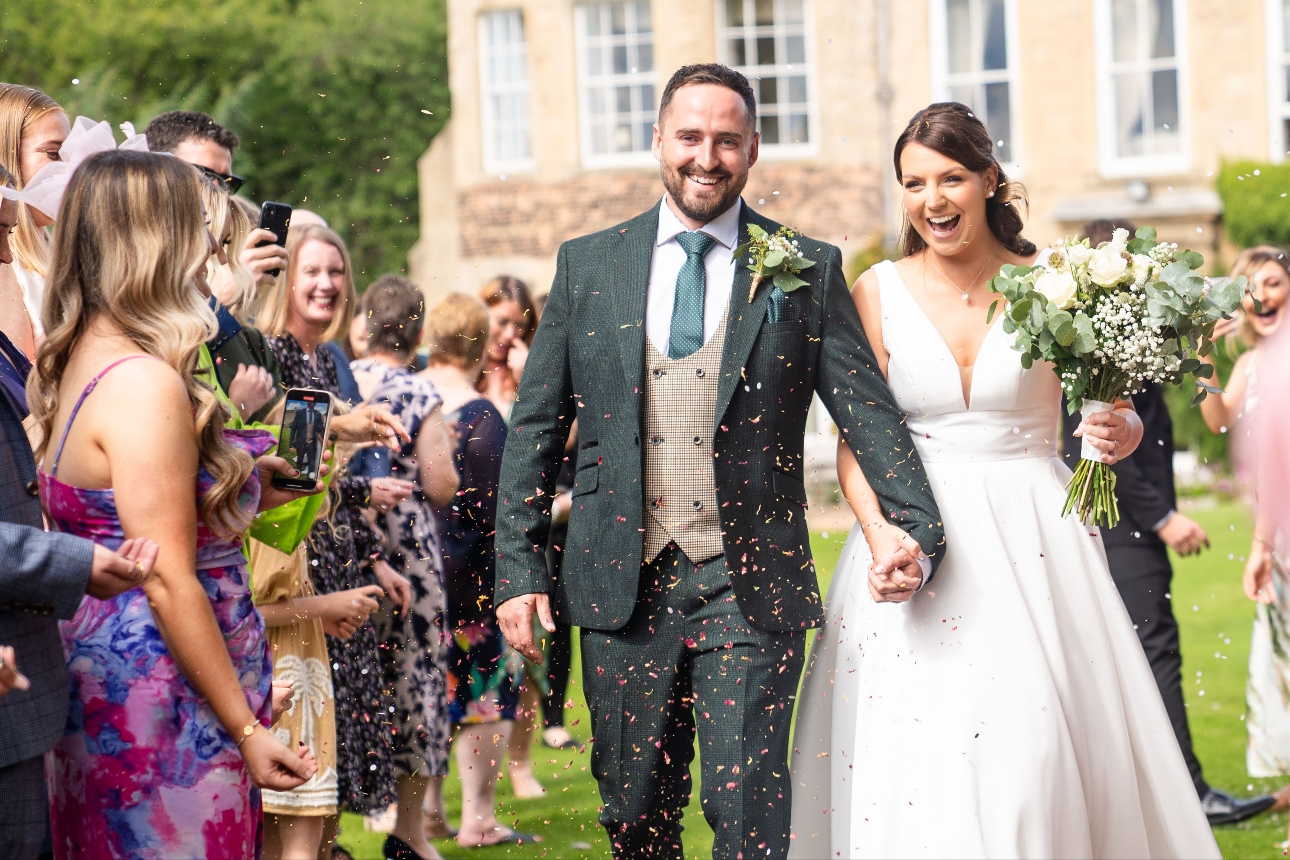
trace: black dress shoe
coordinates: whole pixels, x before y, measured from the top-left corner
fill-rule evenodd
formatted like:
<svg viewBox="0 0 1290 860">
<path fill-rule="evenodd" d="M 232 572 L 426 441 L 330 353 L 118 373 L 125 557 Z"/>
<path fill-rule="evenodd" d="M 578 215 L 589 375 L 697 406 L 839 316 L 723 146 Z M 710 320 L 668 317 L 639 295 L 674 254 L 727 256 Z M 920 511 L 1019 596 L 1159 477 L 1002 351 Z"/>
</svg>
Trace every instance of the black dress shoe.
<svg viewBox="0 0 1290 860">
<path fill-rule="evenodd" d="M 404 841 L 392 835 L 388 835 L 383 846 L 383 854 L 386 860 L 425 860 L 416 852 Z"/>
<path fill-rule="evenodd" d="M 1275 796 L 1265 795 L 1243 799 L 1239 799 L 1220 791 L 1211 788 L 1202 800 L 1202 807 L 1211 825 L 1236 823 L 1252 817 L 1266 810 L 1275 803 Z"/>
</svg>

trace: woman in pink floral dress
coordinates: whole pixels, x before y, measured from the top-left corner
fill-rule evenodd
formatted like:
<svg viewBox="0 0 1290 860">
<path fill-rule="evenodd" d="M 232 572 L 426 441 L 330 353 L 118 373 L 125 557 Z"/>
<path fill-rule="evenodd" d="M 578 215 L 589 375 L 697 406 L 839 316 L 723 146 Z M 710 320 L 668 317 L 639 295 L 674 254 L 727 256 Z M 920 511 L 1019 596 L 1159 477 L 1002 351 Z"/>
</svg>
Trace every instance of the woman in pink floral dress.
<svg viewBox="0 0 1290 860">
<path fill-rule="evenodd" d="M 61 631 L 69 666 L 71 705 L 65 735 L 48 758 L 55 853 L 59 857 L 255 857 L 260 850 L 259 786 L 288 790 L 311 776 L 316 766 L 307 749 L 298 757 L 269 733 L 271 668 L 262 619 L 252 605 L 240 535 L 258 508 L 284 502 L 285 495 L 259 483 L 255 462 L 274 442 L 265 432 L 223 430 L 226 416 L 213 391 L 193 374 L 199 349 L 215 322 L 197 289 L 214 242 L 203 224 L 197 173 L 178 159 L 141 152 L 108 152 L 88 159 L 71 179 L 57 226 L 45 321 L 48 333 L 30 382 L 32 414 L 45 442 L 40 446 L 42 499 L 54 525 L 114 548 L 128 535 L 157 534 L 160 548 L 152 576 L 141 586 L 106 602 L 88 598 Z"/>
</svg>

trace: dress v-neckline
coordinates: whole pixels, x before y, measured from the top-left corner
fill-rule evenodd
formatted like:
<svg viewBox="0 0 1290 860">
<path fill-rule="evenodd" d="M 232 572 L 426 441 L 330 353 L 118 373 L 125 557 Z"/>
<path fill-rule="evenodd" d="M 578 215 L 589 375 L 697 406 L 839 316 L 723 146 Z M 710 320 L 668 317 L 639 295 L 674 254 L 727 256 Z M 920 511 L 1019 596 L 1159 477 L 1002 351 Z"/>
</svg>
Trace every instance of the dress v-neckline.
<svg viewBox="0 0 1290 860">
<path fill-rule="evenodd" d="M 965 412 L 970 412 L 972 404 L 977 401 L 976 391 L 977 371 L 988 343 L 1000 325 L 1003 314 L 999 313 L 991 324 L 979 346 L 976 357 L 971 366 L 971 378 L 966 394 L 962 384 L 961 370 L 969 369 L 959 365 L 948 343 L 922 306 L 917 301 L 893 262 L 888 261 L 896 281 L 904 292 L 906 298 L 932 333 L 935 341 L 940 346 L 951 365 L 956 371 L 955 385 Z"/>
</svg>

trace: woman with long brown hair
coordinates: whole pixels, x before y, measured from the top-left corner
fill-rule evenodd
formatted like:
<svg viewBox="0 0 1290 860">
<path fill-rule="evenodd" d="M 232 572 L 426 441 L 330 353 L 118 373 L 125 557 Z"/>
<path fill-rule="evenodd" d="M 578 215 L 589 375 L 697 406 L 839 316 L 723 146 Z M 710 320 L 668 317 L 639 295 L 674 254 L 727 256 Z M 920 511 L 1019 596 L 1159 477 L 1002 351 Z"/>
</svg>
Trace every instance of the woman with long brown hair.
<svg viewBox="0 0 1290 860">
<path fill-rule="evenodd" d="M 49 518 L 59 529 L 112 546 L 138 534 L 155 535 L 160 546 L 153 576 L 141 586 L 106 602 L 87 598 L 63 631 L 74 715 L 49 760 L 54 844 L 60 857 L 250 856 L 257 853 L 261 820 L 257 787 L 289 789 L 313 775 L 312 755 L 298 756 L 269 733 L 271 664 L 262 621 L 251 602 L 241 539 L 255 512 L 289 497 L 257 479 L 256 460 L 274 445 L 268 433 L 224 430 L 227 415 L 213 391 L 194 375 L 199 349 L 215 326 L 201 293 L 207 260 L 216 246 L 202 219 L 197 173 L 172 158 L 140 152 L 108 152 L 88 159 L 70 180 L 56 231 L 44 321 L 49 336 L 38 352 L 28 397 L 38 433 L 41 493 Z"/>
<path fill-rule="evenodd" d="M 503 275 L 492 279 L 481 288 L 479 296 L 488 308 L 490 321 L 490 337 L 483 370 L 478 383 L 479 390 L 508 418 L 523 370 L 528 348 L 537 327 L 536 309 L 529 286 L 517 278 Z"/>
<path fill-rule="evenodd" d="M 835 573 L 802 693 L 793 747 L 793 857 L 1069 856 L 1218 857 L 1218 853 L 1149 666 L 1109 572 L 1100 537 L 1073 517 L 1060 516 L 1070 472 L 1057 454 L 1061 383 L 1047 364 L 1024 368 L 996 317 L 991 324 L 989 281 L 1003 265 L 1061 265 L 1022 236 L 1023 193 L 1001 170 L 986 126 L 962 104 L 942 103 L 918 112 L 897 141 L 894 158 L 906 219 L 903 259 L 879 264 L 861 276 L 852 292 L 873 356 L 892 386 L 944 521 L 946 553 L 927 589 L 918 545 L 887 519 L 848 447 L 839 449 L 839 482 L 858 519 Z M 1080 425 L 1107 464 L 1131 453 L 1141 440 L 1142 426 L 1130 402 L 1122 400 Z M 903 546 L 909 560 L 890 572 L 872 561 L 893 557 Z"/>
</svg>

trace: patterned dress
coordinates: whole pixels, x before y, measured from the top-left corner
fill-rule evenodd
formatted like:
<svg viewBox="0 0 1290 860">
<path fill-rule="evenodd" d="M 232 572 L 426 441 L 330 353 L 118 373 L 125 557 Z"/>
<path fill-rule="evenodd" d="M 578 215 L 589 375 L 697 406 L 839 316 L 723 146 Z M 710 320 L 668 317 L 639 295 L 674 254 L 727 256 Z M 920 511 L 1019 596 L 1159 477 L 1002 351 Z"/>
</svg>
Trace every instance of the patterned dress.
<svg viewBox="0 0 1290 860">
<path fill-rule="evenodd" d="M 429 501 L 420 488 L 415 451 L 416 438 L 425 420 L 442 402 L 432 383 L 402 368 L 395 368 L 370 360 L 357 360 L 350 365 L 356 376 L 371 383 L 366 402 L 386 406 L 397 416 L 413 440 L 390 458 L 391 476 L 418 484 L 413 494 L 379 519 L 391 565 L 411 582 L 414 596 L 407 617 L 385 602 L 374 616 L 380 634 L 385 682 L 395 690 L 397 735 L 395 746 L 396 773 L 426 777 L 446 775 L 451 738 L 447 686 L 449 634 L 446 593 L 435 516 Z"/>
<path fill-rule="evenodd" d="M 372 623 L 366 623 L 347 641 L 326 637 L 334 684 L 339 805 L 358 814 L 385 810 L 394 800 L 392 697 L 383 683 L 377 633 Z M 377 538 L 363 518 L 361 510 L 368 495 L 368 481 L 344 475 L 335 481 L 332 512 L 315 524 L 307 543 L 309 575 L 319 593 L 330 593 L 374 584 L 367 560 L 385 557 Z M 330 351 L 319 346 L 311 362 L 290 333 L 268 339 L 281 365 L 284 386 L 325 390 L 341 400 L 336 368 Z"/>
<path fill-rule="evenodd" d="M 136 587 L 106 602 L 86 596 L 73 619 L 60 625 L 70 678 L 70 708 L 65 734 L 48 758 L 54 852 L 61 858 L 259 857 L 261 834 L 260 800 L 234 741 L 222 729 L 212 710 L 179 671 L 161 636 L 143 590 Z M 208 597 L 250 707 L 267 727 L 270 715 L 271 662 L 262 619 L 253 606 L 240 541 L 214 535 L 198 520 L 196 575 Z M 67 432 L 65 428 L 49 472 L 38 475 L 46 513 L 57 528 L 115 549 L 125 540 L 112 489 L 82 489 L 58 481 L 57 470 Z M 259 431 L 224 431 L 228 442 L 258 458 L 274 446 L 272 435 Z M 258 506 L 260 486 L 254 472 L 242 488 L 238 505 L 250 513 Z M 115 363 L 92 380 L 72 411 L 67 428 L 98 381 Z M 204 468 L 197 475 L 198 501 L 214 483 Z"/>
<path fill-rule="evenodd" d="M 501 460 L 507 433 L 506 423 L 490 400 L 479 398 L 463 405 L 448 418 L 457 422 L 459 439 L 454 462 L 461 479 L 461 490 L 451 505 L 438 512 L 443 531 L 444 563 L 450 599 L 450 613 L 454 637 L 449 657 L 450 709 L 455 724 L 485 723 L 514 719 L 524 672 L 522 657 L 507 647 L 499 628 L 493 604 L 495 561 L 494 533 Z M 539 640 L 550 638 L 544 629 Z"/>
</svg>

